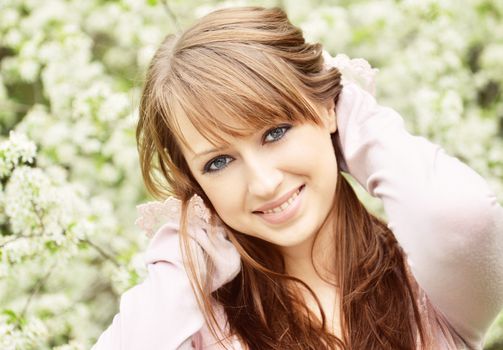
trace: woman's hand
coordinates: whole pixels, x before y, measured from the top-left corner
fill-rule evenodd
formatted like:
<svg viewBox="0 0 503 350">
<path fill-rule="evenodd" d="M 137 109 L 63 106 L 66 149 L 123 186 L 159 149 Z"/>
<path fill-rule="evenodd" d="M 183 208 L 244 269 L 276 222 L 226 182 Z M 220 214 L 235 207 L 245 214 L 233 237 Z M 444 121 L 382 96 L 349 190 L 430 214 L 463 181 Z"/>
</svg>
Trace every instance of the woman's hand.
<svg viewBox="0 0 503 350">
<path fill-rule="evenodd" d="M 218 221 L 214 226 L 210 222 L 210 212 L 200 197 L 196 195 L 189 201 L 187 209 L 188 222 L 189 246 L 196 263 L 198 273 L 201 280 L 205 280 L 207 271 L 206 258 L 210 259 L 215 267 L 211 281 L 211 293 L 226 283 L 232 280 L 239 272 L 241 268 L 241 260 L 238 252 L 232 243 L 228 240 L 224 227 Z M 180 248 L 180 237 L 179 233 L 181 209 L 181 201 L 171 197 L 163 202 L 151 202 L 137 206 L 140 215 L 136 222 L 152 239 L 147 250 L 145 261 L 148 264 L 160 261 L 166 261 L 185 269 Z M 161 228 L 156 229 L 162 223 Z"/>
<path fill-rule="evenodd" d="M 241 261 L 240 256 L 234 245 L 226 238 L 222 231 L 212 232 L 215 234 L 211 238 L 206 229 L 201 230 L 195 229 L 193 237 L 202 249 L 205 254 L 207 254 L 215 266 L 215 270 L 212 277 L 211 292 L 216 290 L 233 279 L 238 274 L 241 269 Z"/>
</svg>

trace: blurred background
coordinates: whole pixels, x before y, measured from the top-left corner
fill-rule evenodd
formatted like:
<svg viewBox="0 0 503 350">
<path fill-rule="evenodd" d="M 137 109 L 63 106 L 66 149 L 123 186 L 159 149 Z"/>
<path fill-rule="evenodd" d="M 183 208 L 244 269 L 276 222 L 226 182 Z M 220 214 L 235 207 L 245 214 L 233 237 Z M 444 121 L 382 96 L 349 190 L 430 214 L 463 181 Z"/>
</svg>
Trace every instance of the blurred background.
<svg viewBox="0 0 503 350">
<path fill-rule="evenodd" d="M 5 350 L 24 349 L 89 349 L 117 313 L 120 294 L 141 281 L 145 275 L 142 253 L 148 240 L 134 224 L 137 204 L 151 200 L 145 192 L 139 170 L 134 134 L 139 96 L 146 67 L 164 36 L 189 25 L 196 19 L 217 8 L 246 5 L 279 6 L 285 9 L 293 23 L 301 27 L 307 40 L 321 42 L 332 55 L 344 53 L 352 57 L 363 57 L 380 70 L 377 80 L 377 93 L 379 101 L 396 109 L 403 115 L 410 131 L 428 138 L 468 164 L 488 180 L 503 204 L 503 1 L 479 0 L 374 0 L 280 0 L 272 1 L 132 0 L 0 0 L 0 348 Z M 487 337 L 486 350 L 503 349 L 503 314 L 494 324 Z M 357 188 L 359 195 L 371 210 L 382 215 L 380 203 Z"/>
</svg>

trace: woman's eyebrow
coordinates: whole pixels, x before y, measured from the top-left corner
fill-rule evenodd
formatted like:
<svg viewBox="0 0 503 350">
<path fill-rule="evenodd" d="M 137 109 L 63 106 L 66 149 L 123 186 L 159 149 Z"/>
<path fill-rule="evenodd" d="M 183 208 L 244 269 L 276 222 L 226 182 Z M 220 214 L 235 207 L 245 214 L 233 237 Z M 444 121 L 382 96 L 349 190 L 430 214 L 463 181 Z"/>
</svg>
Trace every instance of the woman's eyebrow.
<svg viewBox="0 0 503 350">
<path fill-rule="evenodd" d="M 227 148 L 226 146 L 221 146 L 219 147 L 203 151 L 194 155 L 192 158 L 192 160 L 196 160 L 195 159 L 205 155 L 213 153 L 220 152 Z"/>
</svg>

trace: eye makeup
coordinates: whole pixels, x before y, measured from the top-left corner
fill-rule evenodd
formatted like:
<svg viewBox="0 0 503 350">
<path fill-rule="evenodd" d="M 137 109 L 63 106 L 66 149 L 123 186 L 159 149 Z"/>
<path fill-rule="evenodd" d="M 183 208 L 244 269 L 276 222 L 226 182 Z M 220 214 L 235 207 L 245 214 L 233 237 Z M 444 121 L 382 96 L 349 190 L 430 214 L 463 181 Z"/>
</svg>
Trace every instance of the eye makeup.
<svg viewBox="0 0 503 350">
<path fill-rule="evenodd" d="M 290 124 L 281 124 L 269 129 L 261 136 L 262 144 L 268 144 L 280 141 L 287 133 L 293 126 Z M 227 155 L 218 155 L 207 162 L 204 166 L 202 172 L 204 174 L 212 174 L 220 171 L 226 168 L 233 160 L 231 156 Z M 232 159 L 226 162 L 225 159 Z"/>
</svg>

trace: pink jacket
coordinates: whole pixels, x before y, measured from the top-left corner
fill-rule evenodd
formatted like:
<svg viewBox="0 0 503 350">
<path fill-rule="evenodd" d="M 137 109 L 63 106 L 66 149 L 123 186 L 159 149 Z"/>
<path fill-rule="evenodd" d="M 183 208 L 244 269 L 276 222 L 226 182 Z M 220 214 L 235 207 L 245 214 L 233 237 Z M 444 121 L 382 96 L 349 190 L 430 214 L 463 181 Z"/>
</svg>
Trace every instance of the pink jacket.
<svg viewBox="0 0 503 350">
<path fill-rule="evenodd" d="M 482 349 L 483 337 L 503 305 L 503 210 L 485 180 L 461 161 L 446 154 L 442 148 L 421 137 L 411 135 L 406 131 L 402 117 L 392 109 L 378 105 L 372 95 L 350 82 L 346 81 L 336 109 L 339 134 L 344 157 L 342 169 L 350 173 L 371 195 L 383 200 L 390 227 L 407 255 L 410 268 L 420 288 L 422 312 L 437 342 L 435 349 Z M 218 349 L 207 329 L 180 259 L 176 223 L 167 223 L 156 232 L 146 252 L 148 276 L 143 283 L 130 289 L 121 296 L 120 311 L 92 349 L 102 350 Z M 236 264 L 220 266 L 220 284 L 237 274 Z M 220 317 L 222 334 L 226 334 L 225 315 L 221 310 Z M 244 349 L 234 336 L 232 349 Z"/>
</svg>

